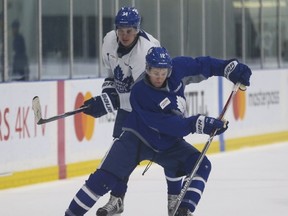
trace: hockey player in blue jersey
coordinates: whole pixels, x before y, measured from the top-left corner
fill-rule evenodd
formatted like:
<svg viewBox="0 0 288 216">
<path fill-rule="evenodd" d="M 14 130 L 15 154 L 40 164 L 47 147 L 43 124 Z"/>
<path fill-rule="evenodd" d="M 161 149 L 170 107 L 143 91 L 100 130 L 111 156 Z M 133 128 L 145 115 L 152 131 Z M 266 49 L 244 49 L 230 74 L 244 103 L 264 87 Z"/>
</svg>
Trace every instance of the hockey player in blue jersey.
<svg viewBox="0 0 288 216">
<path fill-rule="evenodd" d="M 152 46 L 160 46 L 160 42 L 151 35 L 140 28 L 140 24 L 141 18 L 136 8 L 132 7 L 122 7 L 118 12 L 115 18 L 115 29 L 107 33 L 103 40 L 102 52 L 102 56 L 105 72 L 107 76 L 102 86 L 103 90 L 101 95 L 90 99 L 84 102 L 84 106 L 91 105 L 90 109 L 86 110 L 85 113 L 97 118 L 102 116 L 117 109 L 117 114 L 114 126 L 113 137 L 118 138 L 122 132 L 123 121 L 131 110 L 129 99 L 131 87 L 145 69 L 146 60 L 145 59 L 147 52 Z M 110 200 L 102 207 L 97 210 L 97 215 L 113 215 L 124 211 L 124 198 L 127 188 L 127 183 L 129 176 L 126 177 L 126 178 L 119 182 L 111 192 Z M 171 203 L 175 195 L 181 191 L 182 178 L 176 178 L 174 173 L 165 172 L 166 180 L 167 181 L 168 205 L 168 209 L 171 208 Z"/>
<path fill-rule="evenodd" d="M 217 130 L 217 134 L 220 134 L 227 130 L 228 126 L 226 122 L 210 117 L 199 114 L 194 116 L 186 116 L 184 91 L 185 85 L 194 82 L 199 82 L 207 79 L 212 76 L 223 76 L 234 83 L 239 82 L 243 85 L 250 86 L 250 81 L 251 71 L 249 67 L 235 60 L 222 60 L 209 57 L 202 57 L 194 58 L 181 56 L 171 59 L 165 48 L 159 47 L 151 47 L 146 56 L 146 72 L 140 80 L 134 84 L 131 93 L 130 100 L 132 107 L 132 111 L 128 116 L 123 128 L 123 132 L 119 138 L 115 140 L 112 146 L 98 169 L 92 174 L 89 177 L 70 203 L 69 207 L 66 211 L 66 216 L 83 215 L 96 203 L 99 198 L 115 187 L 119 181 L 130 175 L 139 163 L 144 160 L 150 160 L 158 164 L 164 168 L 181 176 L 187 176 L 191 171 L 200 154 L 198 150 L 184 140 L 183 137 L 191 133 L 206 134 L 210 135 L 212 131 Z M 208 158 L 205 156 L 196 173 L 178 209 L 175 216 L 191 216 L 195 210 L 203 192 L 211 170 L 211 164 Z"/>
</svg>

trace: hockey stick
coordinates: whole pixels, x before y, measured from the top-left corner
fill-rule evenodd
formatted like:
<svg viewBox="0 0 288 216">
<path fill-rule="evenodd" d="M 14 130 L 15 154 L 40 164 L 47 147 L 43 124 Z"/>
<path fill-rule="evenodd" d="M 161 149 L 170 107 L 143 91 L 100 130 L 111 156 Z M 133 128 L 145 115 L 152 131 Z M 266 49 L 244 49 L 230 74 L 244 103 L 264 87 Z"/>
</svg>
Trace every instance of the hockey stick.
<svg viewBox="0 0 288 216">
<path fill-rule="evenodd" d="M 183 187 L 180 192 L 180 193 L 176 199 L 176 201 L 173 212 L 172 212 L 171 216 L 174 216 L 176 213 L 193 179 L 200 165 L 206 154 L 207 150 L 208 150 L 213 139 L 216 134 L 217 130 L 214 130 L 209 136 L 209 137 L 201 153 L 192 170 L 188 177 L 186 177 L 185 181 L 186 181 Z M 240 83 L 236 83 L 233 88 L 227 101 L 218 118 L 218 119 L 223 120 L 225 114 L 233 98 L 237 92 L 240 87 L 241 84 Z M 242 87 L 243 89 L 245 88 L 243 87 Z"/>
<path fill-rule="evenodd" d="M 40 100 L 38 96 L 35 96 L 32 101 L 32 108 L 34 112 L 35 120 L 36 118 L 36 123 L 39 125 L 43 124 L 63 118 L 76 114 L 82 112 L 88 108 L 88 106 L 81 107 L 75 110 L 58 115 L 45 119 L 42 118 L 41 106 L 40 105 Z"/>
</svg>

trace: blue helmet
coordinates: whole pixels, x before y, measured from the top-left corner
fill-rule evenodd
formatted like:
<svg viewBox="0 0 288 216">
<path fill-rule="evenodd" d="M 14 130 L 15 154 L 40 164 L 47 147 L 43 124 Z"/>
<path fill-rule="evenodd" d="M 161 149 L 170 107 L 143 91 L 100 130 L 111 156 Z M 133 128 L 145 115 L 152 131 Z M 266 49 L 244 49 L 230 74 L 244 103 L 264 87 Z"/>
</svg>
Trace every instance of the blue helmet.
<svg viewBox="0 0 288 216">
<path fill-rule="evenodd" d="M 168 76 L 170 76 L 172 67 L 172 60 L 167 50 L 163 47 L 151 47 L 148 51 L 146 57 L 146 68 L 148 69 L 152 67 L 159 68 L 168 68 L 169 70 Z"/>
<path fill-rule="evenodd" d="M 117 30 L 120 27 L 133 27 L 139 30 L 140 28 L 141 17 L 140 16 L 137 9 L 133 7 L 122 7 L 118 12 L 115 18 L 115 26 Z"/>
</svg>

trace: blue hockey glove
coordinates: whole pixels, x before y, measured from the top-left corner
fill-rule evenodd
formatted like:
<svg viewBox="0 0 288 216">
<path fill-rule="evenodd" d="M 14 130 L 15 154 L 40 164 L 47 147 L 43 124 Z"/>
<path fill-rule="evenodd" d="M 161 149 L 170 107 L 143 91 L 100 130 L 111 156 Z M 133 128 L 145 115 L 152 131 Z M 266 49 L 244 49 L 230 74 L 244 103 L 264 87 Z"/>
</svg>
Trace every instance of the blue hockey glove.
<svg viewBox="0 0 288 216">
<path fill-rule="evenodd" d="M 102 93 L 106 93 L 109 97 L 110 100 L 113 105 L 113 107 L 115 110 L 119 108 L 120 106 L 119 96 L 116 90 L 114 80 L 113 78 L 106 78 L 104 81 L 103 85 L 102 83 Z"/>
<path fill-rule="evenodd" d="M 203 115 L 198 115 L 198 117 L 196 121 L 196 128 L 195 132 L 199 134 L 206 134 L 210 135 L 215 131 L 213 130 L 217 130 L 216 135 L 218 135 L 224 133 L 228 128 L 229 121 L 223 121 L 216 119 L 212 117 L 207 117 Z"/>
<path fill-rule="evenodd" d="M 250 68 L 247 65 L 240 63 L 236 60 L 231 60 L 226 66 L 224 70 L 224 77 L 231 81 L 235 84 L 238 82 L 245 86 L 250 86 L 250 77 L 252 73 Z M 244 89 L 246 88 L 242 88 L 242 90 Z M 241 87 L 240 88 L 241 90 Z"/>
<path fill-rule="evenodd" d="M 108 95 L 109 94 L 103 93 L 99 96 L 93 97 L 85 101 L 84 100 L 84 105 L 81 107 L 86 106 L 88 106 L 88 108 L 83 111 L 86 114 L 92 116 L 96 118 L 100 117 L 110 112 L 112 112 L 115 110 L 111 101 Z"/>
</svg>

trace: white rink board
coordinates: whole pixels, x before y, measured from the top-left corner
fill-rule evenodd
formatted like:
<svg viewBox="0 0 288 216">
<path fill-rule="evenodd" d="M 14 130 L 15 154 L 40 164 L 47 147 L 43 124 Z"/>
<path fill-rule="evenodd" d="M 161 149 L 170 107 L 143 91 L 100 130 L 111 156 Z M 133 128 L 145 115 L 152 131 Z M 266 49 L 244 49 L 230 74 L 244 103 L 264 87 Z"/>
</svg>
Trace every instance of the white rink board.
<svg viewBox="0 0 288 216">
<path fill-rule="evenodd" d="M 55 101 L 56 95 L 56 82 L 34 82 L 30 83 L 18 83 L 0 84 L 0 165 L 0 172 L 11 172 L 27 170 L 48 166 L 57 165 L 57 131 L 54 124 L 39 126 L 34 123 L 34 114 L 32 110 L 32 100 L 34 96 L 39 95 L 42 106 L 43 115 L 52 115 L 56 113 L 56 105 Z"/>
<path fill-rule="evenodd" d="M 57 115 L 58 100 L 59 94 L 57 87 L 57 81 L 0 83 L 0 172 L 19 171 L 48 167 L 57 165 L 59 159 L 58 144 L 58 134 L 65 134 L 65 164 L 91 160 L 101 159 L 112 143 L 112 131 L 115 118 L 115 113 L 98 119 L 94 119 L 93 128 L 90 139 L 84 138 L 80 141 L 76 135 L 76 124 L 86 131 L 84 123 L 75 122 L 75 115 L 65 118 L 65 131 L 58 131 L 57 121 L 41 126 L 35 126 L 31 104 L 32 98 L 37 94 L 40 98 L 44 118 Z M 286 70 L 262 70 L 253 72 L 251 79 L 251 85 L 245 93 L 246 97 L 245 104 L 242 108 L 244 112 L 244 118 L 236 120 L 233 111 L 236 107 L 230 106 L 225 117 L 230 122 L 229 129 L 224 135 L 225 139 L 239 138 L 277 132 L 288 131 L 288 108 L 288 74 Z M 227 80 L 223 78 L 223 97 L 218 95 L 219 87 L 219 80 L 216 76 L 197 84 L 190 84 L 185 90 L 188 100 L 194 104 L 189 110 L 189 114 L 204 113 L 214 117 L 219 116 L 219 98 L 225 103 L 231 91 L 233 84 Z M 103 79 L 88 79 L 84 80 L 70 80 L 64 81 L 64 111 L 70 111 L 76 108 L 76 99 L 79 94 L 85 95 L 89 92 L 94 96 L 100 94 Z M 207 135 L 189 135 L 185 139 L 192 143 L 203 143 L 207 141 Z M 219 137 L 215 137 L 216 142 Z"/>
<path fill-rule="evenodd" d="M 88 160 L 92 160 L 99 159 L 103 157 L 105 153 L 112 143 L 112 134 L 115 116 L 115 114 L 110 114 L 94 120 L 92 136 L 90 139 L 84 138 L 81 140 L 77 139 L 76 132 L 76 124 L 78 124 L 78 127 L 85 130 L 85 123 L 79 122 L 75 124 L 75 116 L 66 118 L 65 126 L 66 142 L 66 162 L 69 163 Z M 67 81 L 65 84 L 65 99 L 65 107 L 70 110 L 76 109 L 74 108 L 77 95 L 81 94 L 85 95 L 89 92 L 93 96 L 99 95 L 102 91 L 102 87 L 103 79 L 94 79 L 89 80 L 83 80 Z M 91 126 L 91 124 L 87 124 L 87 127 Z"/>
<path fill-rule="evenodd" d="M 251 85 L 245 93 L 246 97 L 246 102 L 244 115 L 243 119 L 236 120 L 233 114 L 233 106 L 227 113 L 227 118 L 230 122 L 229 129 L 225 134 L 225 138 L 233 138 L 257 135 L 284 131 L 288 131 L 288 121 L 287 123 L 288 115 L 288 75 L 287 70 L 279 70 L 275 71 L 271 70 L 262 70 L 260 71 L 253 71 L 253 75 L 251 77 Z M 229 94 L 228 88 L 225 85 L 225 95 Z"/>
</svg>

